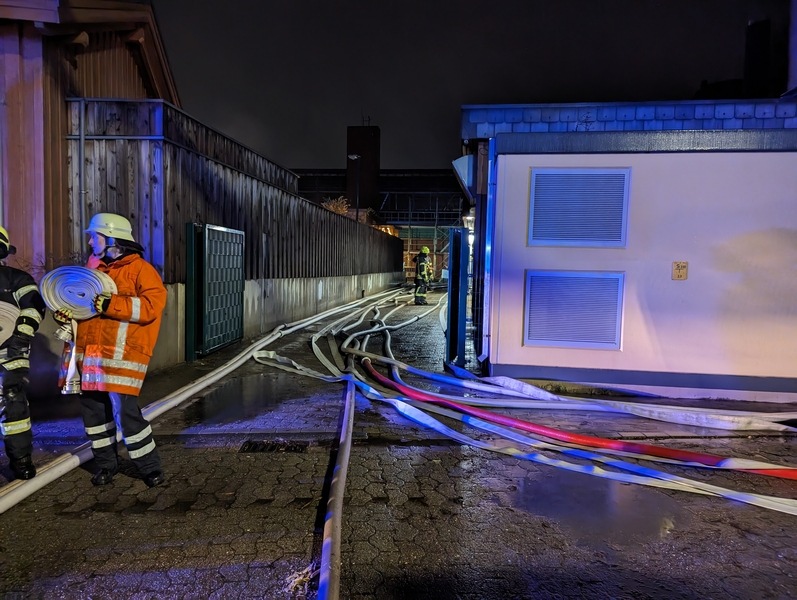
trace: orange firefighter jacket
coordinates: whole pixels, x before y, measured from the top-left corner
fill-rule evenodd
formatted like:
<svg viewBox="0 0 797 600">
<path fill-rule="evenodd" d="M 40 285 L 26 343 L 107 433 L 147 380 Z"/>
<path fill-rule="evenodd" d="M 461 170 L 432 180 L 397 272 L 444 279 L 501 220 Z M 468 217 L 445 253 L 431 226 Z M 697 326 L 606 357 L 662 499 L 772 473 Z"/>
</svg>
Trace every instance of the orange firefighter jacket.
<svg viewBox="0 0 797 600">
<path fill-rule="evenodd" d="M 117 293 L 112 295 L 107 309 L 101 315 L 78 323 L 75 345 L 76 359 L 81 375 L 81 390 L 86 391 L 95 390 L 121 393 L 138 396 L 158 337 L 162 314 L 166 304 L 167 293 L 160 276 L 152 265 L 137 254 L 129 254 L 109 264 L 101 263 L 96 267 L 110 276 L 117 286 Z"/>
</svg>

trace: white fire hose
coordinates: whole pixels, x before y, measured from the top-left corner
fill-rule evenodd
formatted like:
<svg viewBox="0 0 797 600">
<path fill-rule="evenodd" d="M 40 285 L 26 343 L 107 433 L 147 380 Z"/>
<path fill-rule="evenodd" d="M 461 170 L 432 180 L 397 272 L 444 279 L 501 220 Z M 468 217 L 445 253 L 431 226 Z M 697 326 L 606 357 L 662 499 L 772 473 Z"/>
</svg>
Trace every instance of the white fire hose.
<svg viewBox="0 0 797 600">
<path fill-rule="evenodd" d="M 151 421 L 160 415 L 188 400 L 195 397 L 198 392 L 227 376 L 253 357 L 253 353 L 283 336 L 314 324 L 323 319 L 342 312 L 348 312 L 354 307 L 392 293 L 388 290 L 323 312 L 299 321 L 278 326 L 270 333 L 256 341 L 222 366 L 145 407 L 142 411 L 145 418 Z M 87 442 L 72 450 L 60 455 L 41 467 L 37 476 L 29 480 L 15 480 L 0 488 L 0 515 L 38 490 L 92 458 L 91 442 Z"/>
<path fill-rule="evenodd" d="M 100 294 L 113 294 L 117 292 L 116 284 L 110 276 L 101 271 L 81 266 L 63 266 L 54 269 L 43 276 L 39 285 L 40 292 L 48 308 L 53 311 L 64 309 L 68 309 L 72 311 L 73 318 L 77 320 L 85 320 L 98 314 L 93 305 L 94 298 Z"/>
<path fill-rule="evenodd" d="M 39 285 L 40 292 L 47 306 L 51 311 L 70 310 L 73 318 L 70 324 L 62 324 L 54 335 L 70 345 L 69 365 L 62 393 L 67 394 L 80 392 L 80 375 L 78 371 L 74 346 L 77 329 L 77 321 L 92 318 L 98 314 L 94 306 L 94 298 L 100 294 L 111 295 L 117 292 L 116 284 L 111 277 L 101 271 L 80 266 L 63 266 L 48 272 L 42 279 Z"/>
<path fill-rule="evenodd" d="M 21 311 L 15 306 L 6 302 L 0 302 L 0 346 L 12 335 L 15 330 L 17 320 Z M 2 381 L 0 381 L 0 415 L 2 415 L 5 400 L 2 394 Z M 7 349 L 0 349 L 0 362 L 5 362 L 7 355 Z"/>
<path fill-rule="evenodd" d="M 15 329 L 17 320 L 19 316 L 20 312 L 19 308 L 6 302 L 0 302 L 0 345 L 2 345 L 13 333 Z"/>
</svg>

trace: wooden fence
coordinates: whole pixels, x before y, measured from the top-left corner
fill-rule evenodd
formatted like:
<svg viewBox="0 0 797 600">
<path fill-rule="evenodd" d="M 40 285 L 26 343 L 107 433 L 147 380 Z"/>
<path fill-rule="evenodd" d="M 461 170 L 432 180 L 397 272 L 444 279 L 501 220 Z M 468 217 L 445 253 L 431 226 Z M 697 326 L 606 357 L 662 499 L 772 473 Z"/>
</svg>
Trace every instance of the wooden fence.
<svg viewBox="0 0 797 600">
<path fill-rule="evenodd" d="M 192 222 L 216 225 L 244 231 L 246 238 L 245 278 L 250 279 L 306 278 L 398 272 L 402 270 L 402 240 L 332 212 L 297 196 L 297 177 L 293 173 L 201 123 L 164 101 L 72 99 L 70 103 L 70 132 L 68 136 L 70 225 L 74 253 L 85 250 L 84 227 L 94 212 L 115 212 L 130 217 L 136 238 L 147 250 L 147 258 L 160 270 L 166 283 L 184 282 L 186 274 L 185 223 Z"/>
</svg>

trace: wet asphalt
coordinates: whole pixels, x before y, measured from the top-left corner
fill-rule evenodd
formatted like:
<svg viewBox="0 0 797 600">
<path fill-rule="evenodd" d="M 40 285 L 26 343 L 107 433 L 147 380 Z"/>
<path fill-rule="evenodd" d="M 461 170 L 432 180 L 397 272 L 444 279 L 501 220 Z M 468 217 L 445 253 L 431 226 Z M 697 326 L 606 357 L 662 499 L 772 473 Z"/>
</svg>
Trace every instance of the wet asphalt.
<svg viewBox="0 0 797 600">
<path fill-rule="evenodd" d="M 797 517 L 717 497 L 618 482 L 469 446 L 407 420 L 388 404 L 358 395 L 342 525 L 341 599 L 552 599 L 559 598 L 776 599 L 797 597 Z M 110 486 L 90 485 L 91 461 L 74 469 L 0 515 L 0 598 L 134 598 L 138 599 L 243 598 L 296 599 L 314 597 L 328 483 L 341 421 L 344 386 L 250 362 L 152 422 L 168 483 L 150 490 L 126 464 Z M 570 431 L 796 466 L 794 434 L 733 432 L 676 425 L 621 414 L 524 409 L 507 414 Z M 41 467 L 84 441 L 75 398 L 54 397 L 52 403 L 34 407 L 35 461 Z M 392 334 L 395 357 L 423 369 L 443 371 L 444 338 L 436 313 Z M 671 473 L 732 489 L 797 499 L 797 482 L 754 474 L 657 465 Z M 221 366 L 247 346 L 239 343 L 196 362 L 149 375 L 141 399 L 142 407 Z M 318 326 L 268 347 L 302 364 L 321 370 L 307 342 Z M 0 457 L 0 484 L 8 484 L 7 459 Z M 434 390 L 441 386 L 408 376 L 406 380 Z M 485 440 L 472 430 L 447 422 L 451 427 Z M 407 314 L 419 314 L 425 307 L 408 306 Z"/>
</svg>

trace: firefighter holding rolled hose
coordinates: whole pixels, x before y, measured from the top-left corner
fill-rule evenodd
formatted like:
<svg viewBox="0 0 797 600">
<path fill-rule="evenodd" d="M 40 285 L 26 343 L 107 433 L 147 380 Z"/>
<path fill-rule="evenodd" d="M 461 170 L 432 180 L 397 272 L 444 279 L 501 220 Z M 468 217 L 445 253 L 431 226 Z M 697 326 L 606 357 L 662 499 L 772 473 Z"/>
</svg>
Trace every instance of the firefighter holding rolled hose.
<svg viewBox="0 0 797 600">
<path fill-rule="evenodd" d="M 26 393 L 30 365 L 29 360 L 32 342 L 45 313 L 45 303 L 32 276 L 24 271 L 5 265 L 4 260 L 17 251 L 10 243 L 8 231 L 0 225 L 0 313 L 5 314 L 0 332 L 0 382 L 2 389 L 0 396 L 0 429 L 3 435 L 6 453 L 9 459 L 10 467 L 16 478 L 26 480 L 33 478 L 37 474 L 32 459 L 32 433 L 29 406 Z"/>
<path fill-rule="evenodd" d="M 116 285 L 116 293 L 103 291 L 92 298 L 92 317 L 78 320 L 74 342 L 77 367 L 80 375 L 81 412 L 97 468 L 91 480 L 95 486 L 110 484 L 119 468 L 114 410 L 116 404 L 124 442 L 129 456 L 147 486 L 152 487 L 162 484 L 165 479 L 149 422 L 143 416 L 137 401 L 158 336 L 167 293 L 160 276 L 153 266 L 142 257 L 144 248 L 133 239 L 131 223 L 123 216 L 112 213 L 98 213 L 93 216 L 86 230 L 97 270 L 109 276 Z M 60 324 L 71 324 L 75 312 L 67 307 L 57 307 L 54 317 Z"/>
</svg>

